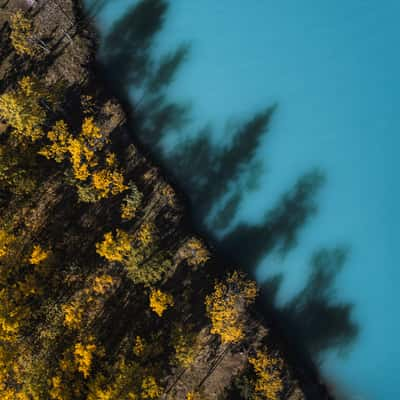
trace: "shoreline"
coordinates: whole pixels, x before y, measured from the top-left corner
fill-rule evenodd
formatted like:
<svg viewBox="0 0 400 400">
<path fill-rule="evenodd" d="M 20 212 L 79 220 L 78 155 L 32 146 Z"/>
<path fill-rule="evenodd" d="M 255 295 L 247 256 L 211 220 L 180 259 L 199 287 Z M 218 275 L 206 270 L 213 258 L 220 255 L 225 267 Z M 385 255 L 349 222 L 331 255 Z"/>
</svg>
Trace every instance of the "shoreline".
<svg viewBox="0 0 400 400">
<path fill-rule="evenodd" d="M 285 332 L 279 317 L 279 311 L 268 306 L 265 301 L 261 292 L 257 299 L 254 312 L 254 320 L 258 322 L 262 321 L 262 325 L 267 324 L 270 333 L 269 334 L 284 352 L 286 360 L 290 360 L 289 364 L 296 371 L 295 375 L 306 395 L 310 399 L 318 399 L 335 400 L 325 383 L 322 379 L 317 367 L 305 348 L 299 349 L 297 340 L 291 340 Z M 184 220 L 185 230 L 190 231 L 194 231 L 207 245 L 218 259 L 217 264 L 222 265 L 227 264 L 223 257 L 219 254 L 218 247 L 214 240 L 206 231 L 205 227 L 199 227 L 192 215 L 193 211 L 191 201 L 173 175 L 168 172 L 168 167 L 163 165 L 163 161 L 135 136 L 131 134 L 131 140 L 145 158 L 158 168 L 162 177 L 172 186 L 177 195 L 179 201 L 183 206 L 185 216 Z M 92 76 L 96 77 L 98 82 L 105 87 L 105 91 L 109 93 L 111 97 L 115 98 L 121 106 L 126 118 L 126 123 L 129 130 L 134 120 L 134 112 L 129 99 L 121 99 L 116 91 L 112 89 L 105 74 L 102 70 L 101 64 L 96 59 L 97 49 L 94 54 L 94 62 L 92 66 Z M 92 23 L 91 26 L 94 31 L 98 47 L 101 37 Z M 82 8 L 82 0 L 76 0 Z M 315 385 L 308 393 L 307 386 L 311 387 Z M 268 321 L 266 321 L 266 315 L 268 315 Z M 244 270 L 248 274 L 251 272 Z"/>
<path fill-rule="evenodd" d="M 84 56 L 80 58 L 86 62 L 76 69 L 84 71 L 85 89 L 91 92 L 91 88 L 113 104 L 115 110 L 110 112 L 110 119 L 115 118 L 123 123 L 119 122 L 112 128 L 114 135 L 117 134 L 120 142 L 117 146 L 121 151 L 125 146 L 124 141 L 132 143 L 137 150 L 137 162 L 143 164 L 143 168 L 155 171 L 155 175 L 150 184 L 154 187 L 166 184 L 172 187 L 177 198 L 177 214 L 172 216 L 177 222 L 178 237 L 186 238 L 194 232 L 198 235 L 199 230 L 194 221 L 189 199 L 179 185 L 168 173 L 166 167 L 162 165 L 155 155 L 137 140 L 132 132 L 135 116 L 127 101 L 118 97 L 116 92 L 111 89 L 96 58 L 99 41 L 99 37 L 92 23 L 88 26 L 88 38 L 80 29 L 75 32 L 72 41 L 77 36 L 83 38 Z M 251 315 L 249 325 L 261 329 L 265 322 L 270 332 L 268 338 L 283 355 L 283 359 L 287 362 L 290 372 L 292 388 L 289 392 L 288 399 L 333 399 L 327 388 L 322 381 L 316 366 L 308 355 L 299 355 L 303 352 L 296 348 L 286 335 L 282 333 L 282 328 L 279 322 L 279 316 L 276 312 L 269 310 L 267 322 L 265 315 L 266 306 L 262 307 L 263 303 L 259 296 L 255 312 Z M 213 266 L 218 266 L 220 270 L 209 272 L 211 281 L 217 277 L 224 275 L 228 270 L 225 266 L 227 261 L 222 258 L 212 240 L 200 230 L 200 237 L 207 245 L 213 255 Z M 69 15 L 65 10 L 62 12 L 79 24 L 84 15 L 82 0 L 67 0 L 65 4 L 71 3 L 74 15 Z M 61 66 L 59 70 L 51 70 L 50 80 L 60 78 L 60 72 L 69 71 L 67 66 L 64 71 Z M 72 81 L 80 74 L 74 71 Z M 66 29 L 61 23 L 57 25 L 61 29 Z M 78 50 L 76 63 L 81 55 Z M 10 5 L 19 2 L 10 0 Z M 253 344 L 248 344 L 249 349 Z M 297 386 L 301 388 L 299 393 Z"/>
</svg>

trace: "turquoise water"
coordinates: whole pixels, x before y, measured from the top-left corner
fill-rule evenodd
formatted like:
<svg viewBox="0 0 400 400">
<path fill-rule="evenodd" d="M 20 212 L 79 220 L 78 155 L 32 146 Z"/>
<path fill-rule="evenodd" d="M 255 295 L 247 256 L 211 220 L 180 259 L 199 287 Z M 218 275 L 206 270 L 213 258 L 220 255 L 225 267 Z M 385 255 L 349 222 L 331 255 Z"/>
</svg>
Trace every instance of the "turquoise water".
<svg viewBox="0 0 400 400">
<path fill-rule="evenodd" d="M 400 100 L 398 41 L 400 3 L 396 1 L 356 0 L 333 2 L 302 1 L 268 2 L 210 1 L 174 0 L 166 14 L 164 28 L 150 48 L 150 28 L 141 35 L 154 21 L 154 30 L 163 11 L 160 0 L 148 0 L 148 11 L 132 12 L 135 0 L 98 1 L 97 21 L 104 38 L 103 59 L 109 79 L 136 103 L 138 112 L 155 114 L 150 122 L 138 121 L 138 134 L 167 165 L 180 184 L 190 195 L 196 220 L 231 258 L 253 272 L 260 283 L 267 282 L 267 293 L 278 287 L 275 301 L 291 328 L 307 346 L 329 381 L 350 399 L 395 399 L 399 395 L 397 359 L 400 355 L 397 339 L 400 334 L 397 286 L 400 276 L 396 261 L 400 213 L 397 208 L 400 196 L 396 176 L 400 121 L 395 106 Z M 185 63 L 168 89 L 168 97 L 185 103 L 188 107 L 166 106 L 166 89 L 161 87 L 158 97 L 149 95 L 143 82 L 153 68 L 144 61 L 150 52 L 159 56 L 183 42 L 189 43 L 191 48 Z M 240 122 L 250 119 L 255 112 L 273 104 L 278 105 L 270 114 L 266 111 L 244 129 Z M 160 126 L 165 134 L 157 137 Z M 269 125 L 268 133 L 264 133 L 264 125 Z"/>
</svg>

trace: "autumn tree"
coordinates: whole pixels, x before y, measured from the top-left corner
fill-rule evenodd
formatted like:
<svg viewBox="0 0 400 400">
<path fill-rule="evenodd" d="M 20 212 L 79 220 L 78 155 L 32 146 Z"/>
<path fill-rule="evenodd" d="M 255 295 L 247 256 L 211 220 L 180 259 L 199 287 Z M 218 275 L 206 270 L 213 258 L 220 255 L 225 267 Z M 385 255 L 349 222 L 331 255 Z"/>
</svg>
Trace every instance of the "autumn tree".
<svg viewBox="0 0 400 400">
<path fill-rule="evenodd" d="M 146 399 L 159 399 L 162 393 L 162 389 L 161 388 L 158 384 L 154 376 L 148 376 L 146 377 L 145 377 L 142 383 L 141 390 L 141 398 Z"/>
<path fill-rule="evenodd" d="M 14 14 L 10 16 L 10 25 L 11 29 L 10 38 L 12 44 L 15 50 L 19 55 L 23 55 L 34 56 L 36 51 L 36 50 L 33 38 L 33 27 L 32 20 L 26 17 L 22 12 L 23 11 L 18 10 Z"/>
<path fill-rule="evenodd" d="M 122 230 L 117 229 L 115 234 L 109 232 L 105 234 L 102 242 L 96 244 L 96 250 L 99 255 L 112 262 L 116 261 L 123 262 L 129 255 L 132 249 L 132 241 L 128 233 Z"/>
<path fill-rule="evenodd" d="M 62 305 L 62 310 L 64 317 L 64 326 L 70 329 L 75 329 L 77 330 L 81 328 L 83 317 L 85 310 L 84 305 L 80 302 L 75 300 Z"/>
<path fill-rule="evenodd" d="M 49 159 L 53 159 L 57 162 L 61 162 L 67 159 L 72 167 L 72 173 L 78 192 L 80 200 L 84 202 L 95 202 L 103 198 L 118 194 L 124 191 L 129 187 L 124 184 L 124 176 L 118 165 L 117 159 L 115 154 L 104 150 L 105 145 L 109 142 L 107 135 L 103 134 L 98 126 L 95 122 L 93 116 L 88 116 L 83 120 L 80 132 L 76 136 L 71 133 L 66 123 L 62 120 L 57 121 L 46 136 L 48 143 L 38 153 Z"/>
<path fill-rule="evenodd" d="M 162 388 L 153 373 L 152 370 L 135 361 L 129 361 L 124 357 L 120 357 L 114 365 L 109 367 L 96 375 L 88 384 L 89 391 L 87 400 L 127 400 L 146 399 L 150 400 L 155 399 L 159 399 L 162 393 Z"/>
<path fill-rule="evenodd" d="M 30 261 L 29 259 L 30 264 L 37 265 L 41 263 L 46 260 L 49 256 L 49 252 L 43 249 L 42 248 L 40 245 L 34 245 L 30 258 Z"/>
<path fill-rule="evenodd" d="M 47 107 L 43 106 L 46 102 L 50 105 L 55 102 L 55 94 L 50 91 L 42 82 L 35 78 L 26 76 L 19 81 L 16 89 L 5 93 L 0 96 L 0 118 L 3 118 L 13 129 L 11 134 L 19 143 L 29 140 L 31 143 L 36 141 L 44 136 L 43 125 L 47 116 Z"/>
<path fill-rule="evenodd" d="M 174 349 L 174 363 L 184 368 L 188 368 L 192 365 L 200 349 L 200 345 L 196 342 L 197 336 L 196 332 L 193 332 L 191 326 L 176 326 L 172 333 L 171 342 Z"/>
<path fill-rule="evenodd" d="M 57 120 L 51 130 L 47 132 L 47 138 L 50 143 L 43 147 L 38 153 L 44 156 L 48 159 L 53 159 L 58 163 L 62 162 L 65 158 L 69 150 L 69 147 L 72 136 L 67 125 L 64 120 Z"/>
<path fill-rule="evenodd" d="M 94 354 L 98 348 L 94 342 L 94 337 L 89 337 L 86 343 L 79 342 L 75 344 L 74 351 L 74 360 L 78 371 L 81 372 L 84 378 L 88 378 L 93 360 Z"/>
<path fill-rule="evenodd" d="M 155 224 L 147 223 L 143 223 L 135 234 L 130 234 L 122 230 L 118 229 L 114 232 L 109 232 L 104 235 L 103 241 L 96 244 L 96 250 L 99 255 L 111 262 L 120 262 L 126 269 L 128 277 L 134 282 L 149 287 L 162 280 L 171 270 L 173 265 L 170 255 L 166 251 L 160 250 L 157 246 L 157 239 Z"/>
<path fill-rule="evenodd" d="M 235 272 L 229 275 L 224 282 L 217 282 L 214 287 L 214 291 L 206 297 L 205 303 L 207 314 L 210 319 L 212 324 L 211 333 L 219 335 L 223 343 L 236 343 L 243 339 L 245 334 L 245 312 L 248 306 L 254 302 L 257 292 L 256 284 L 254 281 L 246 280 L 243 274 Z"/>
<path fill-rule="evenodd" d="M 14 235 L 6 230 L 7 229 L 1 229 L 0 227 L 0 258 L 4 257 L 8 254 L 10 250 L 10 246 L 16 239 Z"/>
<path fill-rule="evenodd" d="M 151 309 L 160 317 L 161 317 L 166 310 L 174 305 L 174 301 L 172 295 L 169 294 L 161 291 L 162 290 L 156 289 L 151 289 L 149 297 L 149 304 Z"/>
<path fill-rule="evenodd" d="M 255 378 L 253 382 L 254 400 L 260 400 L 264 399 L 273 400 L 278 400 L 282 397 L 280 395 L 284 387 L 282 375 L 283 362 L 281 358 L 276 357 L 269 353 L 268 349 L 266 348 L 257 352 L 255 356 L 249 358 L 249 362 L 252 366 L 255 374 Z"/>
<path fill-rule="evenodd" d="M 100 198 L 107 198 L 110 194 L 115 195 L 125 191 L 129 187 L 124 184 L 124 177 L 122 173 L 117 166 L 116 157 L 114 153 L 108 153 L 106 156 L 106 167 L 98 170 L 94 171 L 92 175 L 92 182 L 93 186 L 97 191 Z"/>
</svg>

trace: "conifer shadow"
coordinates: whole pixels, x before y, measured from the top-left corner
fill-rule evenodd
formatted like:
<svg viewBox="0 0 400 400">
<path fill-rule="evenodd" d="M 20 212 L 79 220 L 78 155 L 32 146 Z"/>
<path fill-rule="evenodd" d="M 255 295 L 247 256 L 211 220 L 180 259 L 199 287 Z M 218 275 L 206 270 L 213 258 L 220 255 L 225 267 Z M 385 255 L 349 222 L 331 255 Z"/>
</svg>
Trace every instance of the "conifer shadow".
<svg viewBox="0 0 400 400">
<path fill-rule="evenodd" d="M 151 67 L 151 52 L 154 39 L 157 33 L 162 29 L 167 9 L 167 3 L 162 0 L 147 0 L 140 2 L 136 5 L 128 10 L 113 26 L 111 31 L 105 39 L 104 46 L 104 65 L 108 80 L 112 82 L 116 88 L 126 93 L 131 85 L 139 86 L 148 75 Z"/>
<path fill-rule="evenodd" d="M 261 258 L 275 251 L 277 251 L 283 255 L 295 247 L 298 243 L 300 231 L 318 211 L 316 197 L 325 179 L 323 174 L 318 170 L 313 170 L 300 177 L 293 187 L 283 195 L 274 208 L 265 214 L 263 221 L 258 225 L 251 225 L 247 223 L 241 223 L 221 239 L 220 245 L 226 255 L 234 254 L 240 264 L 246 266 L 250 271 L 254 270 Z"/>
<path fill-rule="evenodd" d="M 335 290 L 336 277 L 344 267 L 349 254 L 349 249 L 344 246 L 338 246 L 334 248 L 323 248 L 316 251 L 310 259 L 310 275 L 303 289 L 290 300 L 280 307 L 279 324 L 285 332 L 296 332 L 290 336 L 290 340 L 301 353 L 311 353 L 313 357 L 318 359 L 325 351 L 333 349 L 344 356 L 359 335 L 360 327 L 352 316 L 353 303 L 340 301 Z M 284 277 L 280 274 L 267 280 L 263 285 L 261 305 L 267 311 L 276 307 L 278 293 Z"/>
<path fill-rule="evenodd" d="M 256 112 L 241 123 L 231 125 L 226 137 L 232 138 L 228 145 L 219 145 L 212 140 L 213 132 L 208 124 L 190 137 L 182 133 L 190 121 L 190 107 L 169 99 L 168 88 L 189 53 L 189 46 L 185 44 L 156 60 L 154 54 L 154 41 L 163 28 L 169 4 L 164 0 L 142 0 L 132 7 L 114 25 L 104 41 L 101 60 L 102 64 L 101 72 L 115 93 L 131 104 L 128 120 L 136 140 L 161 164 L 188 199 L 196 226 L 214 242 L 219 251 L 231 265 L 240 265 L 252 275 L 261 259 L 278 252 L 283 256 L 298 245 L 302 229 L 318 211 L 317 196 L 325 181 L 324 173 L 315 168 L 300 176 L 297 181 L 264 216 L 258 224 L 240 223 L 232 228 L 230 224 L 237 214 L 245 193 L 257 189 L 259 179 L 264 175 L 257 152 L 268 131 L 277 106 L 272 105 Z M 284 307 L 280 315 L 287 332 L 293 331 L 294 327 L 301 332 L 299 343 L 304 344 L 316 354 L 332 347 L 344 348 L 357 338 L 359 327 L 351 320 L 353 304 L 335 303 L 332 289 L 336 275 L 344 264 L 345 258 L 336 251 L 320 251 L 312 260 L 313 272 L 304 290 Z M 273 297 L 278 293 L 282 278 L 273 280 L 265 292 L 267 304 L 274 305 Z M 165 151 L 161 142 L 171 134 L 178 135 L 173 150 Z M 222 237 L 215 234 L 218 229 L 227 229 Z"/>
<path fill-rule="evenodd" d="M 312 270 L 304 289 L 289 302 L 284 307 L 282 311 L 289 324 L 296 327 L 299 338 L 314 355 L 333 348 L 344 352 L 357 337 L 359 332 L 359 327 L 352 317 L 352 304 L 338 301 L 334 286 L 336 276 L 344 267 L 349 252 L 344 246 L 331 249 L 321 249 L 314 253 L 310 262 Z"/>
</svg>

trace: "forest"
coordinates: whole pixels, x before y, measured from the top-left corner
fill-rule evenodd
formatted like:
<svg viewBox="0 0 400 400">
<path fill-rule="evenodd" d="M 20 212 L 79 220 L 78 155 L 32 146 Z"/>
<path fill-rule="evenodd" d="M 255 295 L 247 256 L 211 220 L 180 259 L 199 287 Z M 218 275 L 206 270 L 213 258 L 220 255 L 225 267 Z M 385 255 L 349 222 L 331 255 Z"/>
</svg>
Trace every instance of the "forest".
<svg viewBox="0 0 400 400">
<path fill-rule="evenodd" d="M 237 266 L 228 264 L 203 237 L 196 233 L 187 214 L 185 198 L 136 140 L 123 105 L 101 80 L 96 59 L 97 37 L 90 17 L 84 13 L 80 3 L 72 0 L 36 2 L 32 8 L 27 1 L 4 1 L 0 10 L 0 306 L 0 398 L 6 400 L 24 400 L 247 399 L 320 399 L 331 398 L 313 366 L 293 362 L 290 349 L 268 318 L 260 316 L 254 305 L 259 291 L 255 283 Z M 153 75 L 150 85 L 154 91 L 168 72 L 168 67 L 184 54 L 180 51 Z M 268 110 L 252 123 L 265 123 L 271 114 Z M 152 1 L 142 0 L 138 7 Z"/>
</svg>

